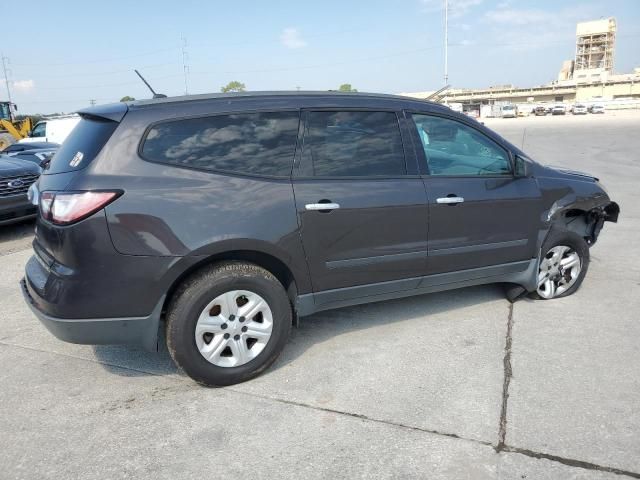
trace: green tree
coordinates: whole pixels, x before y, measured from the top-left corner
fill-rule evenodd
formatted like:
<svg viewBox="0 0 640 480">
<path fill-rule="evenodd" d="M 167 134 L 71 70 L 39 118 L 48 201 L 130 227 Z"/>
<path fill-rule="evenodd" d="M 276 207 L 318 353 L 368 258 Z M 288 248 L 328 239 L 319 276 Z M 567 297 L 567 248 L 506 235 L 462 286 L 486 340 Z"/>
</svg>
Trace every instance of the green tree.
<svg viewBox="0 0 640 480">
<path fill-rule="evenodd" d="M 237 81 L 231 81 L 225 86 L 221 87 L 221 93 L 236 92 L 242 92 L 246 91 L 246 87 L 244 83 Z"/>
<path fill-rule="evenodd" d="M 127 95 L 127 96 L 122 97 L 120 100 L 120 102 L 125 102 L 134 101 L 135 99 L 136 98 Z"/>
<path fill-rule="evenodd" d="M 338 90 L 338 91 L 343 92 L 357 92 L 358 90 L 354 88 L 352 88 L 352 85 L 347 83 L 345 84 L 341 84 Z"/>
</svg>

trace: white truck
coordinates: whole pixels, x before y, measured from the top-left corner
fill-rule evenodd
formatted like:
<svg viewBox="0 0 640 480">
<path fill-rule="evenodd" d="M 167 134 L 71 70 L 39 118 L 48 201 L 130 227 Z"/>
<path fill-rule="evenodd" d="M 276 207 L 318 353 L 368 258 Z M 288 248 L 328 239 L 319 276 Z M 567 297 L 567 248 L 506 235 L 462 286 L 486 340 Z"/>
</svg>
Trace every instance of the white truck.
<svg viewBox="0 0 640 480">
<path fill-rule="evenodd" d="M 40 142 L 49 142 L 61 144 L 67 137 L 80 120 L 79 116 L 75 115 L 73 116 L 48 119 L 44 119 L 36 123 L 29 134 L 29 136 L 20 140 L 19 143 Z"/>
</svg>

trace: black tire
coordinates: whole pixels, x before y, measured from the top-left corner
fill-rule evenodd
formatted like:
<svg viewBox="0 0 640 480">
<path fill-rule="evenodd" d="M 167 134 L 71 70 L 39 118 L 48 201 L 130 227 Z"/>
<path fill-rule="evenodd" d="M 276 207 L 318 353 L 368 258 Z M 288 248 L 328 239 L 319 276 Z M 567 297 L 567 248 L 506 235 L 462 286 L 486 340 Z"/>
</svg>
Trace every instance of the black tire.
<svg viewBox="0 0 640 480">
<path fill-rule="evenodd" d="M 177 290 L 173 296 L 167 311 L 166 336 L 168 349 L 174 362 L 198 383 L 208 386 L 226 386 L 246 381 L 257 376 L 272 364 L 282 351 L 288 339 L 292 323 L 292 313 L 290 301 L 281 283 L 268 271 L 256 265 L 242 262 L 226 262 L 206 268 L 189 277 Z M 195 330 L 198 317 L 207 304 L 221 294 L 232 290 L 247 290 L 257 293 L 268 303 L 273 315 L 273 325 L 271 335 L 263 350 L 254 358 L 247 363 L 236 367 L 226 367 L 214 365 L 204 358 L 198 349 L 195 340 Z"/>
<path fill-rule="evenodd" d="M 549 299 L 541 297 L 536 291 L 532 292 L 530 296 L 535 299 L 542 300 L 551 300 L 568 296 L 576 292 L 580 287 L 587 273 L 590 260 L 589 247 L 584 238 L 577 234 L 568 230 L 554 229 L 549 233 L 542 246 L 541 251 L 541 260 L 553 247 L 560 246 L 567 246 L 573 249 L 577 253 L 581 261 L 581 270 L 574 284 L 567 290 Z M 536 271 L 536 279 L 538 273 Z"/>
<path fill-rule="evenodd" d="M 14 137 L 11 134 L 3 132 L 0 132 L 0 151 L 4 150 L 6 148 L 11 145 L 16 141 Z"/>
</svg>

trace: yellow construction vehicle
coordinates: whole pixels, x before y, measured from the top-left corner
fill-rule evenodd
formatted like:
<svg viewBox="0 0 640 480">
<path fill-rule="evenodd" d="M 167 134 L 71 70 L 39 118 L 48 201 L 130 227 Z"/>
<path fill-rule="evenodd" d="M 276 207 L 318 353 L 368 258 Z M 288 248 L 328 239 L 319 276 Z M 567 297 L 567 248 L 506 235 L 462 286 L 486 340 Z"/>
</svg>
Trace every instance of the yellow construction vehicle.
<svg viewBox="0 0 640 480">
<path fill-rule="evenodd" d="M 11 102 L 5 101 L 0 101 L 0 152 L 18 140 L 27 137 L 32 127 L 32 123 L 30 118 L 26 118 L 22 120 L 17 120 L 16 118 L 17 106 Z"/>
</svg>

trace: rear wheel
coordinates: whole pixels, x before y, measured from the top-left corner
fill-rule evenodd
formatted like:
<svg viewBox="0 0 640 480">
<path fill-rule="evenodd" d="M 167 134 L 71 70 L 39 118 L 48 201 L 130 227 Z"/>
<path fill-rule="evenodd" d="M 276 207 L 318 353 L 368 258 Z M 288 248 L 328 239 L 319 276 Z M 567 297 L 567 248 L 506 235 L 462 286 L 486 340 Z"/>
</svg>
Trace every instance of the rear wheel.
<svg viewBox="0 0 640 480">
<path fill-rule="evenodd" d="M 188 279 L 177 291 L 169 307 L 167 317 L 167 345 L 173 360 L 191 377 L 198 382 L 210 386 L 225 386 L 245 381 L 256 376 L 271 365 L 283 349 L 289 335 L 292 321 L 292 314 L 289 299 L 283 287 L 271 273 L 260 267 L 247 263 L 232 262 L 211 267 Z"/>
<path fill-rule="evenodd" d="M 6 148 L 14 143 L 15 143 L 15 139 L 11 134 L 7 133 L 0 133 L 0 152 L 4 150 Z"/>
<path fill-rule="evenodd" d="M 537 291 L 532 295 L 536 298 L 545 300 L 567 296 L 575 292 L 580 286 L 587 272 L 589 261 L 589 248 L 585 240 L 577 234 L 567 231 L 557 231 L 551 233 L 545 241 L 541 250 L 543 254 L 540 260 L 537 281 Z"/>
</svg>

